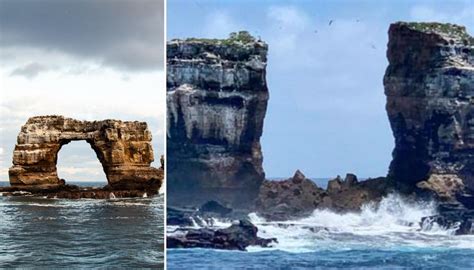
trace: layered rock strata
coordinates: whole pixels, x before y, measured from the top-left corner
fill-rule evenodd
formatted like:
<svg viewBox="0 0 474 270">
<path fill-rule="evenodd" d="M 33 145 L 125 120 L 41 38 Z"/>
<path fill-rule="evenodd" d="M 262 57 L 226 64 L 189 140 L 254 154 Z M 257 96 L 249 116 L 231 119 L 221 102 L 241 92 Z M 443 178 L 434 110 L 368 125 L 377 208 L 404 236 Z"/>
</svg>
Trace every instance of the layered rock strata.
<svg viewBox="0 0 474 270">
<path fill-rule="evenodd" d="M 465 205 L 473 204 L 472 197 L 474 186 L 474 41 L 464 27 L 451 24 L 427 23 L 407 23 L 401 22 L 390 25 L 387 57 L 389 62 L 384 79 L 385 93 L 387 97 L 386 107 L 395 139 L 395 148 L 393 152 L 393 160 L 390 166 L 389 178 L 400 184 L 400 188 L 412 190 L 416 187 L 432 191 L 443 201 L 449 202 L 458 201 Z"/>
<path fill-rule="evenodd" d="M 65 181 L 58 178 L 56 165 L 58 153 L 63 145 L 75 140 L 84 140 L 88 142 L 102 165 L 108 181 L 109 188 L 118 189 L 146 188 L 151 187 L 160 188 L 164 171 L 150 166 L 154 159 L 151 141 L 151 133 L 144 122 L 127 122 L 116 120 L 92 121 L 81 121 L 61 116 L 39 116 L 30 118 L 21 128 L 13 154 L 13 165 L 9 170 L 10 186 L 26 189 L 29 188 L 33 190 L 44 189 L 57 189 L 57 187 L 65 185 Z"/>
<path fill-rule="evenodd" d="M 200 39 L 174 40 L 167 44 L 167 105 L 168 109 L 167 148 L 169 154 L 167 166 L 168 202 L 172 205 L 199 205 L 210 200 L 216 200 L 229 206 L 244 206 L 252 203 L 264 178 L 260 141 L 267 104 L 269 96 L 265 77 L 267 46 L 264 42 L 257 40 L 245 32 L 240 32 L 222 40 Z"/>
</svg>

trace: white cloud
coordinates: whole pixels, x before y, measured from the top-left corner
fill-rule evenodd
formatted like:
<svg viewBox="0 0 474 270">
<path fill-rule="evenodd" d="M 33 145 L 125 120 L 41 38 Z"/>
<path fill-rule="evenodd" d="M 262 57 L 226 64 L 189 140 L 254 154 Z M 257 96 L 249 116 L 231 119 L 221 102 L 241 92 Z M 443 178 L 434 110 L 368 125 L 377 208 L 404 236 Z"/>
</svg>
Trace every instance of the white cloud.
<svg viewBox="0 0 474 270">
<path fill-rule="evenodd" d="M 94 167 L 79 167 L 81 168 L 75 167 L 61 167 L 63 168 L 58 168 L 58 175 L 63 175 L 67 177 L 68 176 L 74 176 L 76 177 L 81 175 L 82 174 L 86 174 L 98 176 L 101 174 L 103 174 L 103 171 L 101 171 Z"/>
<path fill-rule="evenodd" d="M 274 37 L 270 39 L 278 42 L 272 42 L 272 50 L 274 50 L 278 53 L 284 54 L 293 52 L 298 49 L 299 42 L 298 42 L 300 35 L 307 31 L 310 25 L 310 18 L 301 10 L 292 6 L 273 6 L 268 8 L 267 13 L 268 24 L 270 27 Z"/>
<path fill-rule="evenodd" d="M 105 174 L 102 169 L 102 168 L 94 166 L 88 167 L 76 167 L 72 166 L 66 167 L 62 166 L 58 166 L 57 171 L 59 178 L 64 179 L 68 182 L 85 181 L 100 181 L 107 182 Z"/>
<path fill-rule="evenodd" d="M 30 79 L 35 77 L 41 72 L 48 70 L 49 69 L 45 66 L 41 64 L 32 62 L 24 66 L 16 68 L 11 72 L 11 76 L 23 76 Z"/>
<path fill-rule="evenodd" d="M 206 21 L 203 29 L 204 37 L 215 38 L 228 38 L 229 33 L 239 31 L 244 29 L 241 24 L 236 22 L 232 16 L 225 10 L 217 10 L 210 13 L 206 17 Z"/>
<path fill-rule="evenodd" d="M 267 15 L 270 19 L 274 20 L 278 27 L 285 28 L 283 29 L 288 29 L 299 32 L 305 30 L 308 26 L 310 20 L 308 16 L 303 11 L 298 8 L 294 6 L 272 6 L 268 8 Z"/>
<path fill-rule="evenodd" d="M 1 151 L 0 169 L 2 173 L 1 179 L 8 177 L 6 173 L 12 157 L 12 151 L 16 141 L 16 137 L 21 126 L 32 116 L 57 114 L 82 120 L 92 120 L 113 119 L 146 121 L 150 129 L 155 132 L 153 143 L 155 154 L 159 155 L 164 152 L 164 141 L 165 88 L 164 84 L 165 76 L 163 71 L 124 73 L 111 68 L 104 67 L 90 61 L 80 61 L 81 65 L 75 63 L 79 60 L 52 54 L 58 67 L 53 70 L 37 74 L 32 80 L 21 76 L 11 76 L 11 67 L 22 62 L 21 57 L 5 61 L 6 63 L 0 67 L 0 122 L 2 139 L 0 143 Z M 76 173 L 83 172 L 86 170 L 78 169 Z M 123 80 L 123 76 L 127 76 L 127 80 Z"/>
</svg>

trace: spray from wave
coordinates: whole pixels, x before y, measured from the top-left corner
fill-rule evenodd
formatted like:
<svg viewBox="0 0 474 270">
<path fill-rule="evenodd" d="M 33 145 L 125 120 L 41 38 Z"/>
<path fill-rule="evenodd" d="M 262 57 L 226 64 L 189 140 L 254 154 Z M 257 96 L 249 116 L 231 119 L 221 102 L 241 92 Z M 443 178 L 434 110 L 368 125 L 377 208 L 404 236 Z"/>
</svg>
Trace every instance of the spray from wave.
<svg viewBox="0 0 474 270">
<path fill-rule="evenodd" d="M 357 213 L 337 213 L 330 210 L 316 210 L 307 217 L 293 220 L 279 221 L 268 221 L 254 213 L 249 214 L 250 221 L 259 228 L 258 236 L 265 238 L 277 238 L 279 242 L 271 248 L 291 252 L 310 252 L 326 250 L 344 250 L 367 249 L 373 248 L 382 249 L 442 248 L 474 248 L 474 236 L 470 235 L 464 236 L 453 236 L 453 229 L 440 227 L 435 224 L 428 226 L 421 224 L 421 218 L 437 214 L 436 203 L 432 201 L 411 201 L 398 194 L 390 194 L 377 203 L 368 204 L 362 207 L 361 211 Z M 209 219 L 203 219 L 195 216 L 192 228 L 206 227 L 215 229 L 229 227 L 233 221 L 215 218 Z M 261 251 L 268 250 L 268 248 L 250 247 L 248 251 Z M 169 233 L 178 229 L 168 226 Z"/>
<path fill-rule="evenodd" d="M 422 227 L 420 223 L 422 217 L 436 215 L 436 203 L 432 201 L 428 202 L 412 202 L 397 194 L 391 194 L 381 200 L 380 204 L 369 204 L 362 207 L 361 212 L 340 214 L 329 210 L 316 210 L 309 216 L 304 218 L 279 222 L 268 222 L 254 213 L 249 215 L 250 221 L 259 228 L 259 236 L 264 238 L 275 237 L 280 241 L 273 248 L 293 252 L 310 252 L 320 250 L 331 250 L 336 249 L 341 250 L 363 249 L 376 247 L 384 249 L 417 248 L 423 247 L 427 248 L 446 247 L 474 248 L 474 236 L 452 236 L 452 229 L 443 229 L 438 226 Z M 261 248 L 254 247 L 248 251 L 261 251 Z"/>
<path fill-rule="evenodd" d="M 397 194 L 390 194 L 377 203 L 371 203 L 363 206 L 359 213 L 337 213 L 327 209 L 317 210 L 307 217 L 293 220 L 279 221 L 268 221 L 254 213 L 249 214 L 249 219 L 258 229 L 258 236 L 265 238 L 277 238 L 278 242 L 271 249 L 299 253 L 304 252 L 346 250 L 386 249 L 390 250 L 395 249 L 407 250 L 421 248 L 474 248 L 474 235 L 454 236 L 452 228 L 442 228 L 434 224 L 423 226 L 421 219 L 428 216 L 436 215 L 436 201 L 414 201 Z M 196 229 L 205 227 L 215 229 L 230 227 L 232 221 L 228 219 L 194 217 L 192 228 Z M 185 233 L 175 226 L 168 226 L 168 234 L 176 234 Z M 249 247 L 248 251 L 252 252 L 269 250 L 268 248 L 254 247 Z"/>
</svg>

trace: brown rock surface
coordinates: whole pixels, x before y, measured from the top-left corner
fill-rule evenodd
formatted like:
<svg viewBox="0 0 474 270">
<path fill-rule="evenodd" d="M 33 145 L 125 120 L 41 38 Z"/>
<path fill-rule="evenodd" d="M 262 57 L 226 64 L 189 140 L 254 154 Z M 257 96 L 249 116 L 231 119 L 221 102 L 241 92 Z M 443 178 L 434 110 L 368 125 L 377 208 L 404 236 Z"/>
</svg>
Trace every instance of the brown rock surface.
<svg viewBox="0 0 474 270">
<path fill-rule="evenodd" d="M 56 166 L 57 155 L 63 145 L 75 140 L 85 140 L 91 145 L 103 167 L 110 187 L 117 189 L 121 188 L 126 189 L 153 186 L 160 188 L 163 177 L 163 171 L 149 166 L 154 159 L 151 141 L 151 134 L 145 122 L 126 122 L 117 120 L 89 121 L 81 121 L 61 116 L 39 116 L 30 118 L 21 128 L 13 154 L 13 167 L 9 168 L 10 185 L 21 187 L 31 187 L 48 189 L 63 185 L 65 181 L 58 178 Z"/>
<path fill-rule="evenodd" d="M 265 217 L 272 219 L 283 220 L 291 217 L 307 215 L 317 208 L 323 206 L 327 194 L 325 190 L 319 187 L 312 181 L 304 176 L 304 174 L 297 170 L 292 178 L 281 181 L 273 181 L 265 180 L 260 189 L 259 195 L 256 201 L 256 210 Z"/>
<path fill-rule="evenodd" d="M 316 209 L 328 209 L 339 212 L 355 211 L 359 211 L 363 205 L 372 202 L 377 202 L 391 190 L 385 178 L 368 179 L 364 181 L 358 182 L 356 176 L 352 174 L 347 174 L 344 180 L 339 176 L 334 179 L 329 181 L 327 190 L 318 187 L 312 180 L 308 179 L 298 170 L 293 177 L 282 181 L 273 181 L 265 180 L 261 187 L 259 195 L 256 201 L 256 211 L 262 216 L 270 220 L 284 220 L 306 216 Z"/>
</svg>

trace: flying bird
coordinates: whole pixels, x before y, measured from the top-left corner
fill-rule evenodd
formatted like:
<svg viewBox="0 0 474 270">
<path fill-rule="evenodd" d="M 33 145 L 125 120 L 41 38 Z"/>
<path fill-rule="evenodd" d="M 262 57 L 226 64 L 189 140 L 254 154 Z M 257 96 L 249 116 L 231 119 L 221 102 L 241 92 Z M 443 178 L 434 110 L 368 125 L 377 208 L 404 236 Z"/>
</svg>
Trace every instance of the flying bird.
<svg viewBox="0 0 474 270">
<path fill-rule="evenodd" d="M 329 27 L 333 22 L 333 20 L 330 20 L 329 23 Z"/>
<path fill-rule="evenodd" d="M 376 48 L 374 44 L 370 44 L 372 49 L 376 49 Z"/>
</svg>

